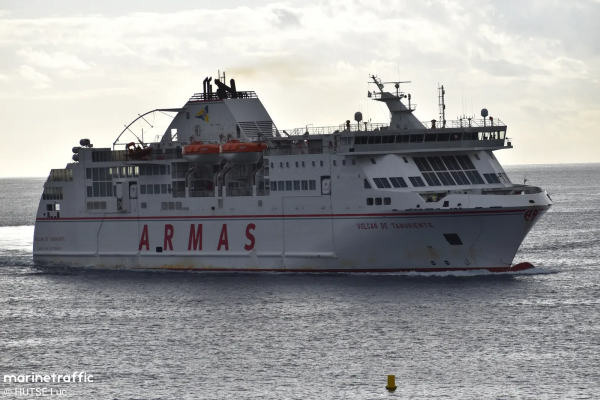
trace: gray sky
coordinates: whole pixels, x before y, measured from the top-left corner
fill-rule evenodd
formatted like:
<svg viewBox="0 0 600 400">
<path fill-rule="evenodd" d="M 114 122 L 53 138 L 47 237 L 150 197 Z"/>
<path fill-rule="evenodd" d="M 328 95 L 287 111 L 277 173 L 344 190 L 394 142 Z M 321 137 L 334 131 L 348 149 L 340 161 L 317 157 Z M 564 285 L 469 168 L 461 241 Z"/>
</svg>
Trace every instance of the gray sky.
<svg viewBox="0 0 600 400">
<path fill-rule="evenodd" d="M 228 78 L 235 78 L 238 90 L 255 90 L 280 129 L 341 124 L 359 110 L 374 122 L 387 122 L 388 114 L 382 105 L 366 98 L 368 74 L 376 74 L 384 80 L 412 80 L 402 88 L 411 94 L 419 120 L 438 118 L 437 84 L 444 84 L 447 94 L 447 120 L 463 114 L 477 114 L 485 106 L 493 117 L 506 123 L 515 149 L 496 152 L 503 164 L 600 162 L 600 27 L 600 0 L 538 1 L 488 0 L 404 1 L 366 0 L 342 1 L 141 1 L 105 0 L 101 2 L 0 0 L 0 120 L 4 145 L 0 176 L 46 176 L 51 168 L 64 168 L 80 138 L 90 138 L 95 147 L 109 147 L 122 128 L 139 114 L 155 108 L 181 107 L 194 92 L 202 92 L 202 79 L 225 69 Z M 157 127 L 147 135 L 158 135 Z"/>
</svg>

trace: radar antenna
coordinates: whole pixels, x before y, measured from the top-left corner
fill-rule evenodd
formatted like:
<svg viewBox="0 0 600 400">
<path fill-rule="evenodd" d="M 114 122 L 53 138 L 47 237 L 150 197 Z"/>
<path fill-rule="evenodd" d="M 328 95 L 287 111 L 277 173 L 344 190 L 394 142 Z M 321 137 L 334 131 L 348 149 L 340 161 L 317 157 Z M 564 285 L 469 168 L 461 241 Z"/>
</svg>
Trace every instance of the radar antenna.
<svg viewBox="0 0 600 400">
<path fill-rule="evenodd" d="M 394 84 L 394 85 L 396 89 L 396 96 L 399 97 L 400 93 L 401 93 L 399 89 L 400 89 L 400 84 L 405 83 L 411 83 L 411 81 L 394 81 L 390 82 L 385 82 L 382 84 Z"/>
</svg>

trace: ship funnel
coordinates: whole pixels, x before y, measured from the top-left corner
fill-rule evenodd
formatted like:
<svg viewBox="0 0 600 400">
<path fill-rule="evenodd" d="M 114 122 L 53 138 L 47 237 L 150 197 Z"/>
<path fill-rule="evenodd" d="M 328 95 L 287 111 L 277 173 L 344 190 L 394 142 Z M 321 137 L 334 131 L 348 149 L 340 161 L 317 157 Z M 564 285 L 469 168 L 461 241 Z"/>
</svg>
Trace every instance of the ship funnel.
<svg viewBox="0 0 600 400">
<path fill-rule="evenodd" d="M 237 91 L 234 79 L 230 79 L 230 86 L 233 99 L 234 98 L 238 98 Z"/>
</svg>

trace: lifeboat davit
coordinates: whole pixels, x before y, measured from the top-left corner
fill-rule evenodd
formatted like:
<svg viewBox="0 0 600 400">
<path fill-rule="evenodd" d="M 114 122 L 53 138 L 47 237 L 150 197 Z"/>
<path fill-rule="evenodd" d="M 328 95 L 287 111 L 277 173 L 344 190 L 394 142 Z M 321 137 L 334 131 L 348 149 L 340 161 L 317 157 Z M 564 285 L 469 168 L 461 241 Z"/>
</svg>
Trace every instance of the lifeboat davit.
<svg viewBox="0 0 600 400">
<path fill-rule="evenodd" d="M 253 164 L 258 162 L 262 155 L 263 150 L 268 148 L 267 144 L 263 142 L 241 142 L 238 140 L 230 140 L 226 143 L 221 145 L 220 150 L 222 157 L 228 161 L 235 164 Z"/>
<path fill-rule="evenodd" d="M 220 164 L 221 161 L 220 146 L 219 144 L 204 144 L 201 142 L 192 142 L 191 144 L 184 146 L 182 150 L 182 154 L 183 158 L 194 164 L 208 164 L 213 165 Z"/>
</svg>

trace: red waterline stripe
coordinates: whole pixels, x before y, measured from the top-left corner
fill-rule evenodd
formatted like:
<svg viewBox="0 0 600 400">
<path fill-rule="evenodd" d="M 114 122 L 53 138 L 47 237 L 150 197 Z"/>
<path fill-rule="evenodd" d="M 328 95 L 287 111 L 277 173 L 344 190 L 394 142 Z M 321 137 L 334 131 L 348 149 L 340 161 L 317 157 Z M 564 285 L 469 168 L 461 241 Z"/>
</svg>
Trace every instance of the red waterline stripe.
<svg viewBox="0 0 600 400">
<path fill-rule="evenodd" d="M 64 221 L 73 220 L 126 220 L 171 219 L 244 219 L 259 218 L 257 219 L 278 218 L 323 218 L 356 217 L 368 218 L 377 217 L 394 217 L 417 216 L 421 217 L 445 215 L 454 216 L 477 214 L 500 214 L 525 212 L 528 209 L 507 209 L 505 210 L 480 210 L 453 212 L 426 212 L 404 213 L 359 214 L 307 214 L 283 215 L 279 214 L 271 215 L 247 215 L 199 216 L 148 216 L 126 217 L 76 217 L 54 218 L 36 218 L 37 221 L 56 221 L 60 220 Z M 546 208 L 540 208 L 542 212 Z"/>
<path fill-rule="evenodd" d="M 471 268 L 433 268 L 411 269 L 324 269 L 320 270 L 300 269 L 246 269 L 206 268 L 176 267 L 141 267 L 138 269 L 155 270 L 169 270 L 186 271 L 209 272 L 277 272 L 284 273 L 288 272 L 299 273 L 386 273 L 409 272 L 425 273 L 438 272 L 469 271 L 487 271 L 496 273 L 501 272 L 521 271 L 522 269 L 515 269 L 511 267 Z M 532 266 L 526 269 L 535 268 Z"/>
</svg>

